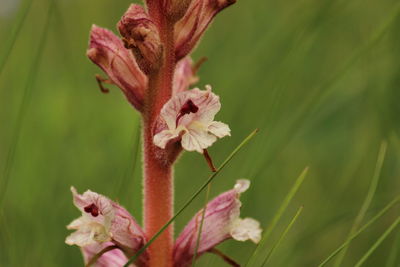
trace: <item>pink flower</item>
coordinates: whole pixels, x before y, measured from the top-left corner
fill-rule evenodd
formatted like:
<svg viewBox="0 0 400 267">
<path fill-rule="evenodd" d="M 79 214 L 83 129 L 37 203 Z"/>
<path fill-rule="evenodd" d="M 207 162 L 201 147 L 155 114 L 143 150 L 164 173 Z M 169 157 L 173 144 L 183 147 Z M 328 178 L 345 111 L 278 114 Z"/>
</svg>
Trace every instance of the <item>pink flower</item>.
<svg viewBox="0 0 400 267">
<path fill-rule="evenodd" d="M 218 96 L 211 92 L 211 86 L 206 86 L 207 90 L 203 91 L 196 88 L 192 90 L 180 92 L 173 96 L 163 107 L 160 115 L 162 121 L 165 125 L 164 129 L 157 133 L 154 137 L 153 141 L 156 146 L 164 149 L 169 141 L 179 139 L 183 148 L 188 151 L 197 151 L 203 154 L 203 150 L 210 146 L 218 139 L 231 134 L 228 125 L 221 122 L 214 121 L 214 117 L 220 109 L 221 105 Z"/>
<path fill-rule="evenodd" d="M 129 50 L 125 48 L 123 42 L 109 30 L 93 25 L 91 30 L 89 48 L 86 55 L 107 74 L 109 78 L 106 82 L 112 83 L 118 86 L 124 93 L 131 104 L 140 111 L 143 107 L 143 102 L 144 92 L 147 87 L 147 78 L 143 72 L 139 68 L 133 56 Z"/>
<path fill-rule="evenodd" d="M 131 256 L 141 248 L 146 243 L 146 238 L 144 233 L 141 228 L 130 214 L 122 207 L 104 196 L 96 193 L 89 190 L 81 195 L 77 193 L 76 189 L 72 187 L 71 189 L 75 206 L 82 212 L 82 216 L 70 223 L 67 228 L 75 231 L 66 238 L 66 243 L 70 245 L 76 245 L 85 248 L 89 246 L 111 242 L 124 252 L 127 256 Z M 143 258 L 147 257 L 145 252 Z"/>
<path fill-rule="evenodd" d="M 155 24 L 141 5 L 136 4 L 132 4 L 122 17 L 118 24 L 118 28 L 121 34 L 124 38 L 123 39 L 126 48 L 132 49 L 138 64 L 145 73 L 149 73 L 159 68 L 162 55 L 162 48 L 157 28 Z"/>
<path fill-rule="evenodd" d="M 240 211 L 241 203 L 239 199 L 240 194 L 249 189 L 250 181 L 246 180 L 238 180 L 233 189 L 221 194 L 207 204 L 197 254 L 198 256 L 212 249 L 219 244 L 227 239 L 232 238 L 239 241 L 243 241 L 250 240 L 257 244 L 260 240 L 262 231 L 259 222 L 251 218 L 240 219 Z M 195 251 L 199 229 L 201 222 L 203 210 L 200 210 L 187 225 L 177 239 L 174 248 L 174 260 L 175 266 L 183 267 L 191 265 Z"/>
<path fill-rule="evenodd" d="M 176 59 L 179 60 L 189 54 L 194 48 L 209 25 L 216 14 L 232 4 L 234 4 L 236 0 L 192 0 L 183 18 L 179 20 L 175 27 L 175 47 Z"/>
</svg>

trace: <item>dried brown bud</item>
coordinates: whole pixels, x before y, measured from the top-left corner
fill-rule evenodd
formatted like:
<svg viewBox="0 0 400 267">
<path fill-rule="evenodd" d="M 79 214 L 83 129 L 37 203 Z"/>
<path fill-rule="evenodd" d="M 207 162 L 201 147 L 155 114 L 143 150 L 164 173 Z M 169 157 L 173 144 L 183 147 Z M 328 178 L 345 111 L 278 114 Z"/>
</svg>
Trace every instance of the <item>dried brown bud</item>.
<svg viewBox="0 0 400 267">
<path fill-rule="evenodd" d="M 150 18 L 142 6 L 133 3 L 118 23 L 118 28 L 123 38 L 125 47 L 132 50 L 138 64 L 143 71 L 147 74 L 159 68 L 162 56 L 162 47 L 156 25 Z"/>
</svg>

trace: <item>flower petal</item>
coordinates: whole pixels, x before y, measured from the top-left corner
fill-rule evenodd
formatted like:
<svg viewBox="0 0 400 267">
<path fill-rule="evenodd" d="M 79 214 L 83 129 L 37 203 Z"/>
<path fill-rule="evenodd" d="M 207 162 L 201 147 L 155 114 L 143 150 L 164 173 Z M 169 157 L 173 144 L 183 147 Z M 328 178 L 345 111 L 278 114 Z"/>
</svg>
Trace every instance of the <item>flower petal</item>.
<svg viewBox="0 0 400 267">
<path fill-rule="evenodd" d="M 175 70 L 173 82 L 173 95 L 177 94 L 177 93 L 185 91 L 189 89 L 189 86 L 197 82 L 198 81 L 198 77 L 196 77 L 194 72 L 193 69 L 193 62 L 191 58 L 189 57 L 185 57 L 177 63 Z"/>
<path fill-rule="evenodd" d="M 216 135 L 208 134 L 206 131 L 202 130 L 198 130 L 192 129 L 182 135 L 182 139 L 181 143 L 183 148 L 188 151 L 196 151 L 203 154 L 203 150 L 212 145 L 217 139 Z"/>
<path fill-rule="evenodd" d="M 91 30 L 89 48 L 87 52 L 87 56 L 104 71 L 112 82 L 122 89 L 127 98 L 138 110 L 142 110 L 144 90 L 147 88 L 147 78 L 137 65 L 133 56 L 124 46 L 121 40 L 110 31 L 106 29 L 93 25 Z"/>
<path fill-rule="evenodd" d="M 120 267 L 124 265 L 128 260 L 127 258 L 121 250 L 117 249 L 113 249 L 105 253 L 101 256 L 100 256 L 92 267 Z M 114 244 L 110 242 L 105 242 L 107 243 L 99 244 L 95 244 L 88 246 L 86 246 L 82 248 L 82 252 L 84 257 L 85 264 L 86 264 L 97 254 L 102 250 L 110 246 L 113 246 Z M 129 265 L 132 267 L 135 265 Z"/>
<path fill-rule="evenodd" d="M 235 0 L 192 0 L 192 1 L 184 17 L 176 24 L 175 29 L 175 41 L 176 45 L 175 51 L 177 59 L 178 60 L 182 58 L 191 52 L 194 48 L 204 32 L 207 28 L 216 14 L 218 13 L 235 2 Z"/>
<path fill-rule="evenodd" d="M 260 227 L 260 223 L 254 219 L 250 218 L 241 219 L 239 218 L 234 222 L 230 231 L 230 234 L 234 240 L 243 241 L 250 240 L 257 244 L 261 239 L 261 235 L 262 231 Z"/>
<path fill-rule="evenodd" d="M 169 130 L 163 130 L 155 135 L 153 141 L 155 145 L 163 149 L 165 149 L 166 146 L 169 141 L 174 139 L 178 137 L 179 136 L 179 132 L 177 131 L 174 132 Z"/>
<path fill-rule="evenodd" d="M 259 225 L 255 223 L 255 220 L 247 218 L 243 220 L 239 218 L 241 203 L 239 199 L 240 194 L 248 188 L 249 180 L 238 180 L 234 188 L 218 196 L 207 204 L 203 224 L 197 255 L 199 256 L 206 252 L 225 240 L 231 238 L 243 241 L 249 239 L 256 241 L 261 233 Z M 175 265 L 181 267 L 190 266 L 196 246 L 199 228 L 201 223 L 203 210 L 200 210 L 187 225 L 177 239 L 174 248 L 174 257 Z"/>
<path fill-rule="evenodd" d="M 227 136 L 230 136 L 230 129 L 228 125 L 224 123 L 216 121 L 214 121 L 209 125 L 208 130 L 208 131 L 217 137 L 220 138 Z"/>
</svg>

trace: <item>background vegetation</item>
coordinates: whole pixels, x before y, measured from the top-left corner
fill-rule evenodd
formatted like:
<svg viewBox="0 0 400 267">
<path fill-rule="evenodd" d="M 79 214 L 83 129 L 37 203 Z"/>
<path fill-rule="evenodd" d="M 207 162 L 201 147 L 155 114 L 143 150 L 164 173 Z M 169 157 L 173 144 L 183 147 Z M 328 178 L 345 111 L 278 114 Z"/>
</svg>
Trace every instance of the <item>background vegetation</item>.
<svg viewBox="0 0 400 267">
<path fill-rule="evenodd" d="M 242 215 L 258 218 L 267 227 L 299 174 L 308 165 L 309 171 L 307 177 L 258 255 L 264 257 L 302 204 L 305 208 L 291 230 L 269 260 L 269 266 L 316 266 L 345 240 L 365 198 L 376 168 L 379 148 L 383 140 L 387 140 L 387 150 L 376 191 L 363 219 L 363 224 L 400 193 L 400 89 L 400 24 L 398 0 L 351 1 L 309 0 L 288 1 L 264 0 L 240 1 L 218 17 L 194 54 L 194 60 L 206 55 L 210 59 L 201 67 L 199 85 L 212 84 L 224 105 L 217 118 L 231 125 L 233 136 L 220 141 L 209 150 L 218 165 L 244 137 L 256 127 L 260 129 L 259 133 L 218 176 L 211 186 L 212 196 L 231 188 L 236 179 L 245 177 L 252 180 L 252 187 L 243 197 Z M 76 186 L 81 192 L 89 188 L 119 201 L 141 221 L 141 164 L 138 115 L 129 105 L 116 87 L 107 95 L 100 94 L 93 75 L 100 72 L 85 56 L 89 30 L 92 23 L 115 30 L 115 25 L 131 1 L 87 0 L 2 0 L 0 8 L 0 266 L 82 266 L 79 248 L 66 246 L 64 240 L 68 233 L 64 226 L 80 214 L 71 203 L 70 185 Z M 176 167 L 176 208 L 180 207 L 207 178 L 209 171 L 202 157 L 196 153 L 185 153 Z M 398 205 L 353 241 L 343 261 L 342 266 L 353 266 L 366 252 L 399 215 Z M 364 266 L 400 266 L 400 228 L 396 228 L 367 260 Z M 228 241 L 219 248 L 244 264 L 255 248 L 254 244 Z M 199 197 L 175 222 L 177 234 L 204 202 L 204 197 Z M 212 255 L 205 255 L 197 266 L 225 266 L 221 260 Z"/>
</svg>

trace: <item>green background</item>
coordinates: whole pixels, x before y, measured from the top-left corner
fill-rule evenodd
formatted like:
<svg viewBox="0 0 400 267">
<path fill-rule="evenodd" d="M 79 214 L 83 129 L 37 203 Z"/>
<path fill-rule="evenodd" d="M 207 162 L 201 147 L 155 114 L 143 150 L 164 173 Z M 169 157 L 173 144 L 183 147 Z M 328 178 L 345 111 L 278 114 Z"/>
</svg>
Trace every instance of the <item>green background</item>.
<svg viewBox="0 0 400 267">
<path fill-rule="evenodd" d="M 212 184 L 212 196 L 231 188 L 238 177 L 252 179 L 252 188 L 242 196 L 243 204 L 242 215 L 256 218 L 267 227 L 296 178 L 307 165 L 310 169 L 307 178 L 262 250 L 263 256 L 277 239 L 300 205 L 304 205 L 303 213 L 271 258 L 268 266 L 316 266 L 344 241 L 366 195 L 374 171 L 380 144 L 386 139 L 388 148 L 376 194 L 363 222 L 369 219 L 400 192 L 400 34 L 399 4 L 394 0 L 348 1 L 306 0 L 290 1 L 264 0 L 240 1 L 219 15 L 192 56 L 196 60 L 205 55 L 210 59 L 201 67 L 199 87 L 210 83 L 222 101 L 222 108 L 216 119 L 229 123 L 233 137 L 221 139 L 209 150 L 217 166 L 246 135 L 256 128 L 261 129 L 258 134 L 222 172 Z M 138 141 L 140 123 L 138 115 L 115 86 L 108 95 L 100 94 L 93 75 L 102 72 L 85 57 L 90 27 L 92 23 L 115 30 L 115 25 L 131 2 L 126 0 L 57 0 L 49 12 L 50 0 L 2 0 L 0 7 L 0 67 L 4 66 L 0 75 L 0 232 L 0 266 L 83 266 L 78 247 L 68 247 L 63 241 L 70 232 L 64 227 L 80 214 L 72 204 L 69 188 L 72 184 L 81 192 L 89 188 L 117 200 L 141 222 L 141 159 Z M 199 153 L 185 153 L 176 166 L 176 208 L 180 207 L 207 178 L 210 172 Z M 354 241 L 343 262 L 343 266 L 353 266 L 399 215 L 398 205 Z M 400 253 L 400 232 L 397 228 L 369 258 L 364 266 L 400 266 Z M 255 248 L 254 244 L 228 241 L 218 248 L 244 264 Z M 175 222 L 177 234 L 205 200 L 202 194 Z M 197 266 L 225 266 L 221 260 L 212 255 L 204 255 Z M 16 30 L 28 5 L 32 2 L 20 31 Z"/>
</svg>

